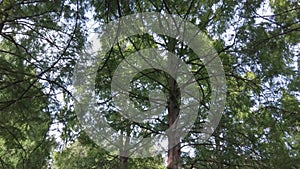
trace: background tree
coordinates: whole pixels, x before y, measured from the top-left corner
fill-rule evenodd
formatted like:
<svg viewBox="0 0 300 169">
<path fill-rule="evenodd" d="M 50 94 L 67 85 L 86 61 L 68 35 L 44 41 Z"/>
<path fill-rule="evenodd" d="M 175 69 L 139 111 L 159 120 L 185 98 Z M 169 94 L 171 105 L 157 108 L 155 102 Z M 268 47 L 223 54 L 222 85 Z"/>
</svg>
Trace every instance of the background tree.
<svg viewBox="0 0 300 169">
<path fill-rule="evenodd" d="M 66 77 L 70 76 L 76 53 L 80 50 L 83 44 L 84 38 L 81 33 L 83 27 L 81 25 L 84 21 L 83 13 L 84 7 L 82 3 L 78 1 L 58 1 L 54 3 L 50 1 L 17 1 L 4 0 L 0 2 L 0 73 L 1 77 L 0 82 L 0 113 L 1 117 L 0 124 L 0 164 L 1 168 L 47 168 L 49 158 L 55 142 L 49 135 L 51 125 L 57 121 L 57 115 L 62 106 L 56 98 L 57 94 L 63 91 L 70 92 L 66 90 L 68 82 Z"/>
<path fill-rule="evenodd" d="M 119 157 L 117 156 L 111 155 L 93 142 L 86 134 L 82 133 L 79 137 L 77 141 L 69 147 L 61 152 L 56 152 L 54 155 L 54 168 L 68 169 L 71 168 L 102 168 L 104 169 L 119 168 L 120 164 Z M 126 166 L 128 168 L 141 168 L 162 169 L 164 168 L 163 159 L 159 157 L 152 157 L 154 158 L 138 159 L 128 159 Z"/>
</svg>

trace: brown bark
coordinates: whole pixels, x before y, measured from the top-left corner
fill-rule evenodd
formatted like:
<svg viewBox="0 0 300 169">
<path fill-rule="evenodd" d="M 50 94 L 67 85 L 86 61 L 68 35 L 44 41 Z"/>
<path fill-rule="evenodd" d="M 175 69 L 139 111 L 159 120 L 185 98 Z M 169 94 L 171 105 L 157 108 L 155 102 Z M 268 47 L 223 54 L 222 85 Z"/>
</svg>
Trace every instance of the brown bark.
<svg viewBox="0 0 300 169">
<path fill-rule="evenodd" d="M 176 131 L 176 124 L 180 109 L 179 104 L 180 96 L 180 92 L 178 86 L 176 82 L 176 77 L 171 78 L 169 75 L 168 80 L 169 93 L 168 104 L 168 124 L 170 131 L 168 134 L 168 145 L 169 145 L 167 165 L 167 169 L 181 169 L 180 160 L 180 137 Z M 176 40 L 172 38 L 169 38 L 169 41 L 167 45 L 169 53 L 170 52 L 175 53 L 175 50 Z M 177 60 L 170 57 L 169 62 L 170 68 L 169 70 L 177 71 Z"/>
<path fill-rule="evenodd" d="M 168 133 L 168 140 L 169 146 L 168 155 L 167 168 L 170 169 L 180 169 L 180 138 L 176 130 Z M 177 120 L 176 120 L 179 114 L 179 105 L 176 96 L 178 93 L 177 89 L 174 90 L 174 91 L 170 93 L 169 103 L 168 108 L 168 115 L 169 121 L 168 119 L 169 129 L 176 128 L 176 124 Z M 176 81 L 172 79 L 170 82 L 174 81 L 174 82 Z M 173 85 L 173 87 L 176 87 L 176 85 Z"/>
</svg>

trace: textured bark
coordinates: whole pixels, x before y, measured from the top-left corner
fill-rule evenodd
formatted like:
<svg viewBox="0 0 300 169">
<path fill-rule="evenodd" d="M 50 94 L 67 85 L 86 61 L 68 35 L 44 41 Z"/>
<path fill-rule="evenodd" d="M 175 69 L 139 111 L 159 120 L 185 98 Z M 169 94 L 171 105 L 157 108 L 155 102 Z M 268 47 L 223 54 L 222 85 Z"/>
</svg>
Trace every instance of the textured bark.
<svg viewBox="0 0 300 169">
<path fill-rule="evenodd" d="M 176 76 L 174 77 L 169 77 L 168 80 L 169 93 L 168 104 L 168 125 L 170 130 L 172 131 L 168 133 L 168 142 L 169 148 L 168 153 L 167 168 L 170 169 L 181 169 L 180 164 L 180 138 L 177 133 L 176 130 L 171 130 L 176 128 L 177 119 L 179 114 L 180 109 L 179 104 L 180 96 L 180 92 L 178 86 L 176 82 Z M 169 38 L 169 41 L 167 45 L 169 53 L 170 52 L 175 53 L 175 50 L 176 40 L 172 38 Z M 177 60 L 170 57 L 169 61 L 170 69 L 171 70 L 176 71 L 177 69 L 178 64 Z"/>
<path fill-rule="evenodd" d="M 170 169 L 180 169 L 180 137 L 178 137 L 178 133 L 175 131 L 171 131 L 168 136 L 168 140 L 169 146 L 168 155 L 167 168 Z M 169 128 L 171 128 L 171 129 L 176 127 L 177 118 L 179 114 L 179 105 L 176 96 L 179 92 L 176 88 L 171 94 L 169 101 L 168 110 L 168 114 L 169 122 L 168 120 Z M 171 79 L 170 82 L 174 81 L 175 84 L 175 80 Z M 176 87 L 176 85 L 173 85 L 173 87 Z"/>
</svg>

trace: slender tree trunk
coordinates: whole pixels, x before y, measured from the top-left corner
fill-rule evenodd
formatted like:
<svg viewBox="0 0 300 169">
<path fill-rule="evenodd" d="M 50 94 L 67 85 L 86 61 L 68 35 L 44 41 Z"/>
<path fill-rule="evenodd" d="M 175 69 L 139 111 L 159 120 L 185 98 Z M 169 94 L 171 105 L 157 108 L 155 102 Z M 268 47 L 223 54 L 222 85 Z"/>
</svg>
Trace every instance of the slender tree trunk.
<svg viewBox="0 0 300 169">
<path fill-rule="evenodd" d="M 180 92 L 178 86 L 176 82 L 176 77 L 173 77 L 173 78 L 169 76 L 168 81 L 169 92 L 168 105 L 168 125 L 171 130 L 176 128 L 177 119 L 179 114 L 180 109 L 179 104 L 180 96 Z M 180 164 L 180 137 L 176 131 L 177 130 L 175 130 L 168 133 L 168 142 L 169 148 L 168 153 L 167 168 L 170 169 L 181 169 Z M 167 45 L 169 53 L 170 52 L 175 53 L 175 50 L 176 40 L 172 38 L 169 38 L 169 41 Z M 175 71 L 177 70 L 178 65 L 177 59 L 170 57 L 169 60 L 170 70 Z"/>
<path fill-rule="evenodd" d="M 7 23 L 7 19 L 8 15 L 6 12 L 0 12 L 0 36 L 2 33 L 2 31 L 4 27 L 5 23 L 6 21 Z M 6 11 L 10 10 L 12 7 L 11 7 L 7 9 L 6 10 Z"/>
<path fill-rule="evenodd" d="M 0 19 L 0 34 L 2 34 L 2 30 L 4 26 L 4 22 L 3 24 Z"/>
<path fill-rule="evenodd" d="M 218 169 L 224 169 L 222 161 L 222 154 L 221 150 L 222 152 L 221 146 L 220 137 L 219 139 L 220 135 L 219 128 L 215 130 L 215 137 L 216 135 L 215 140 L 217 153 L 217 157 Z"/>
<path fill-rule="evenodd" d="M 120 152 L 119 151 L 120 157 L 120 169 L 126 169 L 128 166 L 129 153 L 128 148 L 127 150 L 129 143 L 129 139 L 131 138 L 127 137 L 130 135 L 130 130 L 129 126 L 126 126 L 126 128 L 121 130 L 120 141 L 121 141 L 120 145 L 121 145 L 119 150 Z M 124 121 L 122 117 L 121 116 L 121 121 Z M 124 138 L 124 135 L 128 136 Z"/>
</svg>

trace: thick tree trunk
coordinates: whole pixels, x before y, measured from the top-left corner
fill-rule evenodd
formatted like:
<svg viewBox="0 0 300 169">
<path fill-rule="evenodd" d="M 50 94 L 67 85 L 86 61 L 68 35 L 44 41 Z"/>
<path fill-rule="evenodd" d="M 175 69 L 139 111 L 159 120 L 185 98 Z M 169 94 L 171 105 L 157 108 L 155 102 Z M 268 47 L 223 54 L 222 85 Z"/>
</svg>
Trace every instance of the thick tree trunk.
<svg viewBox="0 0 300 169">
<path fill-rule="evenodd" d="M 180 92 L 178 86 L 176 82 L 176 74 L 175 77 L 169 77 L 168 80 L 169 93 L 168 104 L 168 124 L 170 130 L 172 130 L 168 133 L 168 142 L 169 148 L 168 153 L 167 168 L 170 169 L 181 169 L 180 164 L 180 136 L 177 135 L 180 134 L 176 132 L 176 127 L 177 119 L 179 115 L 180 107 L 179 108 Z M 177 59 L 170 57 L 169 60 L 169 64 L 170 68 L 169 70 L 175 71 L 174 75 L 176 72 L 178 65 Z M 176 40 L 172 38 L 169 38 L 169 41 L 167 45 L 169 53 L 170 52 L 175 53 L 175 50 Z"/>
<path fill-rule="evenodd" d="M 180 138 L 176 130 L 168 133 L 168 140 L 169 146 L 168 155 L 167 168 L 170 169 L 180 169 Z M 168 119 L 169 129 L 176 128 L 176 126 L 177 118 L 179 114 L 179 104 L 177 99 L 176 96 L 177 95 L 179 91 L 176 91 L 179 89 L 175 89 L 175 91 L 171 93 L 170 94 L 168 109 L 168 115 L 169 121 Z M 173 80 L 175 84 L 176 82 L 172 78 L 171 83 Z M 176 87 L 176 85 L 173 86 Z"/>
</svg>

